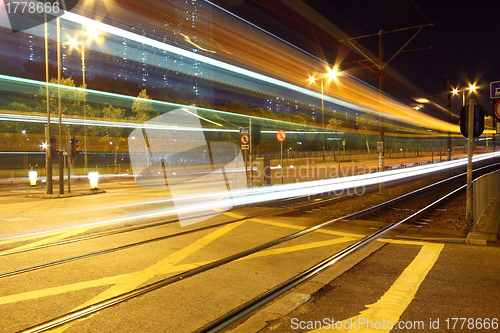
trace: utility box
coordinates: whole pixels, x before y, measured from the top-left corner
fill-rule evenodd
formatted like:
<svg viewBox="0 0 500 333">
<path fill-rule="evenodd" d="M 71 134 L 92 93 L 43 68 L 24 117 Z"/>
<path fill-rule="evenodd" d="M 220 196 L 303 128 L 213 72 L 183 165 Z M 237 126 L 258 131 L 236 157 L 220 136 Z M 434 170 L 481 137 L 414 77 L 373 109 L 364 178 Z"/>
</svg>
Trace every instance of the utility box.
<svg viewBox="0 0 500 333">
<path fill-rule="evenodd" d="M 255 176 L 257 176 L 256 179 L 254 177 L 254 186 L 270 186 L 271 184 L 271 177 L 270 158 L 268 157 L 262 158 L 264 157 L 259 157 L 257 158 L 256 158 L 254 163 L 256 168 L 256 172 Z"/>
</svg>

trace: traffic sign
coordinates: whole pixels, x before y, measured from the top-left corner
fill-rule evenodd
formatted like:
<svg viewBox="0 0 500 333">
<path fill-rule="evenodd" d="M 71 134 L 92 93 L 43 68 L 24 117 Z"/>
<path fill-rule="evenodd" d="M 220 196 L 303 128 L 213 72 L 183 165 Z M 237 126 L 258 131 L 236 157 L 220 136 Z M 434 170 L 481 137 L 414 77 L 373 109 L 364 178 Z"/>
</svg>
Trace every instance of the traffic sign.
<svg viewBox="0 0 500 333">
<path fill-rule="evenodd" d="M 250 140 L 249 135 L 247 134 L 243 134 L 240 139 L 241 143 L 244 145 L 248 145 Z"/>
<path fill-rule="evenodd" d="M 241 149 L 244 150 L 248 150 L 249 149 L 249 145 L 241 145 Z"/>
<path fill-rule="evenodd" d="M 377 144 L 377 150 L 379 151 L 383 150 L 384 142 L 382 141 L 378 141 Z"/>
<path fill-rule="evenodd" d="M 500 98 L 500 81 L 495 81 L 497 82 L 491 82 L 490 85 L 490 98 L 493 99 Z"/>
<path fill-rule="evenodd" d="M 286 137 L 286 135 L 285 131 L 281 130 L 278 131 L 276 136 L 278 141 L 281 142 L 285 141 Z"/>
<path fill-rule="evenodd" d="M 497 118 L 500 119 L 500 98 L 496 103 L 494 107 L 494 112 Z"/>
<path fill-rule="evenodd" d="M 250 134 L 249 129 L 249 127 L 240 127 L 239 130 L 239 134 L 241 135 L 246 134 Z"/>
</svg>

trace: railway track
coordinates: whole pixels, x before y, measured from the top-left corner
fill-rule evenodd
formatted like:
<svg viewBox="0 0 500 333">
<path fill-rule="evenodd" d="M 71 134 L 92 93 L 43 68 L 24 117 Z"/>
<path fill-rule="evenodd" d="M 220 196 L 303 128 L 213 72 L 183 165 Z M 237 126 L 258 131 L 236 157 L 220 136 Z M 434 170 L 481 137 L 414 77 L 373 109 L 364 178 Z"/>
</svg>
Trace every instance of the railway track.
<svg viewBox="0 0 500 333">
<path fill-rule="evenodd" d="M 444 185 L 450 186 L 450 182 L 457 182 L 464 174 L 460 174 L 451 178 L 426 187 L 367 209 L 322 223 L 313 227 L 307 228 L 238 253 L 216 260 L 196 268 L 165 278 L 123 294 L 95 303 L 80 310 L 71 312 L 25 330 L 22 332 L 42 332 L 94 313 L 131 299 L 187 279 L 253 254 L 300 237 L 343 220 L 351 220 L 365 217 L 378 211 L 399 209 L 395 206 L 415 198 Z M 406 210 L 407 216 L 395 222 L 390 223 L 385 227 L 371 235 L 366 237 L 288 280 L 258 297 L 254 300 L 243 305 L 224 316 L 200 329 L 199 332 L 214 332 L 219 330 L 304 281 L 320 271 L 361 248 L 386 232 L 393 229 L 403 223 L 411 222 L 432 210 L 462 190 L 463 186 L 454 189 L 433 202 L 418 210 Z M 21 270 L 4 273 L 1 277 L 11 276 L 66 263 L 72 261 L 121 250 L 122 248 L 111 248 L 102 251 L 98 251 L 53 262 L 42 265 L 34 266 Z M 184 233 L 172 234 L 141 242 L 125 245 L 123 249 L 180 236 Z M 127 232 L 154 226 L 143 226 L 135 228 L 79 238 L 70 241 L 74 242 L 87 240 L 91 237 L 102 237 L 119 232 Z M 236 219 L 231 221 L 208 227 L 191 230 L 185 233 L 191 233 L 237 222 L 243 219 Z M 330 204 L 334 198 L 324 198 L 323 204 Z M 318 205 L 318 200 L 303 205 Z M 52 246 L 63 245 L 61 242 L 47 245 Z M 163 223 L 174 223 L 175 219 L 168 221 Z M 478 169 L 486 172 L 488 167 Z M 263 216 L 270 213 L 265 213 L 255 216 Z M 244 219 L 250 219 L 253 217 L 245 217 Z M 155 226 L 162 225 L 158 222 Z M 494 165 L 489 167 L 498 167 Z"/>
</svg>

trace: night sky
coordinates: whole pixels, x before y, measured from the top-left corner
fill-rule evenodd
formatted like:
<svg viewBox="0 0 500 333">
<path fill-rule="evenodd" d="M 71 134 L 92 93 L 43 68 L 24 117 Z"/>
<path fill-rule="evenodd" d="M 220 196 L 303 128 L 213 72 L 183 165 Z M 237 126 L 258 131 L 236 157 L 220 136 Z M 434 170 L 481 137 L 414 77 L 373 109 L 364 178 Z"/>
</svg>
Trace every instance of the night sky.
<svg viewBox="0 0 500 333">
<path fill-rule="evenodd" d="M 304 0 L 304 2 L 351 37 L 374 34 L 381 30 L 387 31 L 432 23 L 434 27 L 425 27 L 407 46 L 405 50 L 422 49 L 417 51 L 400 53 L 388 64 L 385 91 L 411 105 L 411 99 L 426 98 L 443 106 L 447 104 L 446 89 L 442 78 L 450 78 L 453 85 L 462 88 L 472 83 L 478 84 L 481 88 L 473 97 L 479 100 L 487 112 L 493 110 L 489 96 L 489 82 L 500 81 L 500 51 L 495 33 L 500 22 L 500 3 L 487 1 L 470 2 L 445 0 Z M 296 0 L 214 0 L 213 2 L 305 50 L 332 63 L 340 60 L 344 63 L 362 60 L 362 56 L 346 49 L 334 38 L 315 23 L 302 18 L 284 4 L 288 2 L 301 2 Z M 387 33 L 385 37 L 385 61 L 389 60 L 412 36 L 418 30 L 414 29 L 399 32 Z M 377 87 L 378 81 L 376 74 L 356 64 L 340 66 L 353 75 Z M 378 36 L 358 40 L 360 44 L 378 57 Z M 462 101 L 460 97 L 453 97 L 452 110 L 456 115 L 459 111 Z M 435 110 L 424 106 L 427 112 L 439 115 Z M 368 61 L 363 65 L 371 65 Z"/>
</svg>

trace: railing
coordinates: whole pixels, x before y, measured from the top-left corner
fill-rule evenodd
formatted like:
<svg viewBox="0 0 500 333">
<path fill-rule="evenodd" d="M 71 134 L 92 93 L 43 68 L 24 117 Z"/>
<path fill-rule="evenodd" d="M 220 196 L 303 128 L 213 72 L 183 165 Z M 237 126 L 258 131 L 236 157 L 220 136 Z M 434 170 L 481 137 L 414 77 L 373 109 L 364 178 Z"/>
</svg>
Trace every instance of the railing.
<svg viewBox="0 0 500 333">
<path fill-rule="evenodd" d="M 476 227 L 479 220 L 482 215 L 487 207 L 491 202 L 500 192 L 500 170 L 489 173 L 478 178 L 473 182 L 473 205 L 474 231 L 476 231 Z"/>
</svg>

